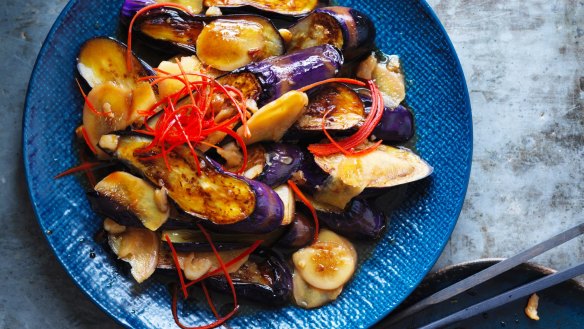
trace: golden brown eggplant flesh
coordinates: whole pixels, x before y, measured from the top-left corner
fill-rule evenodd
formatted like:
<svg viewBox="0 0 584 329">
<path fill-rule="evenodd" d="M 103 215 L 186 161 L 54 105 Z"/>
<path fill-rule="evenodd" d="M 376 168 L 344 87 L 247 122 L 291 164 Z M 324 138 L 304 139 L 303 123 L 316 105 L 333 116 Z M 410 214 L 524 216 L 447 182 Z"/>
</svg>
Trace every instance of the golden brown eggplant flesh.
<svg viewBox="0 0 584 329">
<path fill-rule="evenodd" d="M 279 227 L 282 221 L 284 214 L 282 202 L 276 193 L 266 185 L 228 172 L 224 172 L 217 163 L 203 156 L 197 156 L 201 167 L 199 172 L 193 156 L 187 147 L 177 147 L 167 155 L 170 171 L 167 167 L 158 147 L 153 147 L 144 151 L 150 144 L 152 140 L 148 137 L 136 135 L 119 136 L 117 145 L 112 149 L 107 150 L 116 158 L 138 171 L 158 187 L 163 187 L 168 191 L 168 195 L 185 214 L 193 217 L 193 220 L 203 219 L 202 224 L 227 231 L 247 233 L 265 233 L 270 232 Z"/>
<path fill-rule="evenodd" d="M 97 37 L 88 40 L 82 45 L 77 58 L 77 67 L 78 71 L 91 88 L 107 82 L 112 82 L 130 89 L 135 87 L 138 78 L 153 74 L 151 68 L 144 62 L 132 54 L 131 63 L 131 70 L 128 70 L 126 59 L 126 45 L 112 38 L 106 37 Z"/>
<path fill-rule="evenodd" d="M 325 44 L 329 44 L 341 49 L 347 61 L 352 61 L 360 58 L 370 53 L 374 48 L 376 32 L 375 27 L 370 18 L 365 14 L 355 9 L 346 7 L 334 6 L 328 7 L 318 8 L 289 29 L 292 34 L 292 38 L 288 45 L 288 52 L 293 52 L 298 50 Z"/>
<path fill-rule="evenodd" d="M 318 4 L 318 0 L 296 0 L 292 1 L 272 0 L 204 0 L 204 5 L 208 7 L 213 6 L 223 8 L 249 6 L 264 11 L 278 14 L 296 16 L 306 14 L 315 9 Z"/>
</svg>

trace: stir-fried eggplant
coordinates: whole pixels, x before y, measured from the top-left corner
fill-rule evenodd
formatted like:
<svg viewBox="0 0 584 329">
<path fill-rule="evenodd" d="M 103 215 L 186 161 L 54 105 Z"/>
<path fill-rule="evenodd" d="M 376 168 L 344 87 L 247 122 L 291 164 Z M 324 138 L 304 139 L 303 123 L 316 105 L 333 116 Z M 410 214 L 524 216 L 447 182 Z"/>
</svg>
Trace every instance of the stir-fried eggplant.
<svg viewBox="0 0 584 329">
<path fill-rule="evenodd" d="M 130 89 L 135 87 L 138 78 L 152 74 L 152 70 L 148 65 L 132 54 L 131 60 L 132 68 L 128 70 L 126 59 L 126 45 L 114 39 L 107 37 L 98 37 L 87 40 L 82 46 L 77 58 L 77 67 L 78 71 L 91 88 L 107 82 L 112 82 Z"/>
<path fill-rule="evenodd" d="M 331 83 L 323 86 L 309 96 L 310 101 L 307 109 L 303 116 L 296 122 L 295 128 L 302 131 L 322 131 L 323 127 L 323 115 L 328 114 L 324 126 L 326 130 L 348 130 L 359 126 L 364 120 L 364 106 L 362 101 L 358 94 L 351 88 L 343 84 L 335 83 Z"/>
<path fill-rule="evenodd" d="M 396 106 L 398 107 L 392 108 L 386 106 L 380 121 L 373 131 L 375 138 L 383 140 L 385 142 L 395 142 L 399 143 L 408 141 L 415 135 L 415 122 L 413 113 L 407 108 L 401 105 Z"/>
<path fill-rule="evenodd" d="M 219 81 L 224 84 L 230 85 L 241 90 L 246 97 L 257 101 L 258 105 L 262 106 L 278 98 L 290 90 L 296 90 L 313 83 L 333 77 L 337 74 L 343 62 L 343 57 L 339 50 L 329 44 L 301 50 L 287 55 L 272 57 L 259 62 L 250 64 L 220 78 Z"/>
<path fill-rule="evenodd" d="M 384 145 L 380 145 L 375 151 L 361 156 L 346 156 L 343 154 L 336 154 L 328 156 L 316 156 L 315 161 L 324 171 L 339 179 L 345 184 L 356 187 L 389 187 L 412 182 L 426 177 L 432 173 L 432 167 L 411 151 L 404 148 L 398 148 Z"/>
<path fill-rule="evenodd" d="M 278 186 L 285 183 L 300 167 L 304 158 L 304 153 L 298 145 L 279 143 L 258 143 L 247 147 L 248 159 L 244 176 L 264 183 L 272 187 Z M 235 160 L 228 160 L 226 168 L 232 171 L 236 171 L 241 165 L 242 157 L 238 149 Z M 229 156 L 220 149 L 222 156 Z"/>
<path fill-rule="evenodd" d="M 280 226 L 283 216 L 283 204 L 277 194 L 265 184 L 223 171 L 217 163 L 203 156 L 198 157 L 200 172 L 198 171 L 196 161 L 187 147 L 178 147 L 168 154 L 166 159 L 173 170 L 168 170 L 162 155 L 161 150 L 157 147 L 146 149 L 152 142 L 150 138 L 134 135 L 118 136 L 117 146 L 107 150 L 115 157 L 141 173 L 155 185 L 166 188 L 170 197 L 185 214 L 197 218 L 206 219 L 201 223 L 214 227 L 220 226 L 224 231 L 230 231 L 252 233 L 265 233 L 270 232 Z"/>
<path fill-rule="evenodd" d="M 147 6 L 152 5 L 158 3 L 173 3 L 181 5 L 187 7 L 190 11 L 191 14 L 198 14 L 202 12 L 203 8 L 203 0 L 124 0 L 120 13 L 120 19 L 125 25 L 129 24 L 131 20 L 138 11 Z"/>
<path fill-rule="evenodd" d="M 253 62 L 257 62 L 269 57 L 284 54 L 284 45 L 280 33 L 268 19 L 259 16 L 245 15 L 232 15 L 217 19 L 206 25 L 202 30 L 196 42 L 197 55 L 202 62 L 218 70 L 229 71 L 242 67 Z"/>
<path fill-rule="evenodd" d="M 387 224 L 387 216 L 381 211 L 375 208 L 372 203 L 364 199 L 353 199 L 344 210 L 340 211 L 338 209 L 314 202 L 313 205 L 316 209 L 320 222 L 333 231 L 346 237 L 367 240 L 376 239 L 380 238 Z"/>
<path fill-rule="evenodd" d="M 154 231 L 160 228 L 167 220 L 170 212 L 166 194 L 163 190 L 157 190 L 145 181 L 126 172 L 118 171 L 110 174 L 99 182 L 94 188 L 93 192 L 87 193 L 94 211 L 108 217 L 112 218 L 118 223 L 123 225 L 132 226 L 140 225 Z"/>
<path fill-rule="evenodd" d="M 134 32 L 139 36 L 147 40 L 148 44 L 167 51 L 171 50 L 186 51 L 192 53 L 196 52 L 202 62 L 218 70 L 229 71 L 266 58 L 283 54 L 284 48 L 282 37 L 271 21 L 264 17 L 253 15 L 234 15 L 215 17 L 192 15 L 181 10 L 168 7 L 151 9 L 137 18 L 134 27 Z"/>
<path fill-rule="evenodd" d="M 308 216 L 306 208 L 298 204 L 293 219 L 286 231 L 278 241 L 277 246 L 289 249 L 296 249 L 304 247 L 311 243 L 315 233 L 314 221 Z"/>
<path fill-rule="evenodd" d="M 204 0 L 204 4 L 209 7 L 213 6 L 220 7 L 233 7 L 250 6 L 267 12 L 271 12 L 279 14 L 296 16 L 308 13 L 316 8 L 319 0 L 296 0 L 292 1 L 270 0 Z"/>
<path fill-rule="evenodd" d="M 292 292 L 292 273 L 285 260 L 278 254 L 273 251 L 266 248 L 258 248 L 250 257 L 250 259 L 237 271 L 231 274 L 231 276 L 237 295 L 250 300 L 269 305 L 280 305 L 288 302 Z M 205 281 L 212 289 L 226 293 L 230 293 L 230 287 L 224 276 L 214 276 L 209 278 Z"/>
<path fill-rule="evenodd" d="M 371 52 L 374 48 L 375 36 L 376 34 L 374 25 L 368 16 L 361 12 L 352 8 L 334 6 L 330 7 L 318 8 L 305 18 L 300 21 L 289 29 L 292 34 L 292 38 L 288 45 L 288 51 L 295 51 L 319 45 L 329 44 L 341 49 L 348 62 L 359 58 Z"/>
<path fill-rule="evenodd" d="M 284 232 L 285 228 L 281 227 L 271 232 L 263 234 L 243 234 L 239 233 L 233 234 L 227 234 L 219 232 L 208 231 L 217 250 L 228 250 L 239 249 L 248 247 L 258 240 L 263 240 L 262 245 L 267 246 L 274 244 Z M 177 251 L 182 251 L 186 252 L 195 251 L 212 251 L 212 248 L 205 236 L 201 231 L 194 229 L 177 229 L 173 230 L 163 230 L 160 237 L 166 242 L 166 235 L 170 240 Z"/>
</svg>

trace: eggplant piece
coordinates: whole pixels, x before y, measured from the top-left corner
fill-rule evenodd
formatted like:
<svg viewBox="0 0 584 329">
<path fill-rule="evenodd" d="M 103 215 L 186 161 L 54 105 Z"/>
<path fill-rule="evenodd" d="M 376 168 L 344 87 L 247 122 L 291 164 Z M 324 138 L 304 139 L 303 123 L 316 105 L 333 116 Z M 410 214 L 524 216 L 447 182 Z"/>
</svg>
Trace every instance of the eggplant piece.
<svg viewBox="0 0 584 329">
<path fill-rule="evenodd" d="M 346 7 L 335 6 L 331 7 L 325 7 L 316 9 L 309 15 L 288 29 L 292 34 L 292 38 L 288 45 L 288 52 L 291 52 L 319 45 L 329 44 L 341 49 L 346 60 L 350 61 L 358 59 L 371 52 L 374 48 L 376 32 L 374 24 L 367 15 L 355 9 Z"/>
<path fill-rule="evenodd" d="M 413 112 L 407 108 L 399 104 L 396 108 L 385 107 L 381 120 L 375 128 L 372 133 L 377 139 L 381 139 L 385 142 L 393 142 L 400 143 L 409 141 L 415 135 L 415 124 Z M 367 113 L 368 109 L 366 109 Z"/>
<path fill-rule="evenodd" d="M 318 0 L 296 0 L 292 1 L 256 0 L 204 0 L 204 5 L 208 7 L 215 6 L 215 7 L 226 8 L 249 6 L 267 12 L 295 16 L 306 14 L 315 9 L 318 4 Z"/>
<path fill-rule="evenodd" d="M 353 199 L 349 204 L 345 210 L 340 211 L 332 207 L 328 207 L 317 202 L 312 202 L 315 208 L 320 222 L 333 231 L 341 235 L 351 238 L 367 240 L 379 239 L 388 223 L 388 218 L 383 212 L 374 207 L 372 203 L 365 199 Z"/>
<path fill-rule="evenodd" d="M 191 153 L 187 147 L 182 146 L 176 148 L 167 155 L 168 164 L 172 170 L 168 169 L 158 147 L 144 150 L 152 141 L 149 137 L 128 134 L 124 136 L 119 136 L 116 147 L 107 150 L 116 158 L 138 171 L 156 185 L 167 189 L 169 196 L 183 213 L 194 220 L 203 219 L 202 224 L 215 229 L 219 228 L 225 231 L 247 233 L 265 233 L 270 232 L 279 227 L 283 218 L 283 204 L 277 194 L 265 184 L 242 177 L 228 172 L 224 172 L 218 164 L 205 156 L 199 155 L 200 173 Z"/>
<path fill-rule="evenodd" d="M 136 19 L 133 30 L 138 36 L 146 40 L 147 44 L 164 51 L 175 50 L 197 53 L 200 60 L 213 68 L 223 71 L 230 71 L 248 64 L 252 62 L 256 62 L 272 56 L 277 56 L 284 53 L 284 44 L 281 35 L 269 19 L 255 15 L 233 15 L 216 17 L 192 15 L 183 11 L 169 7 L 151 9 Z"/>
<path fill-rule="evenodd" d="M 284 43 L 280 34 L 273 24 L 267 19 L 259 16 L 247 15 L 229 15 L 212 21 L 203 28 L 196 42 L 197 55 L 202 62 L 216 69 L 224 71 L 231 71 L 253 62 L 257 62 L 272 56 L 278 56 L 284 54 Z"/>
<path fill-rule="evenodd" d="M 247 262 L 237 271 L 231 274 L 231 277 L 238 297 L 242 297 L 259 303 L 271 305 L 283 305 L 289 301 L 292 291 L 292 275 L 291 270 L 284 259 L 277 253 L 269 249 L 260 247 L 254 251 Z M 224 276 L 213 276 L 206 279 L 206 282 L 210 288 L 223 293 L 231 293 L 231 289 Z"/>
<path fill-rule="evenodd" d="M 307 213 L 307 208 L 299 204 L 296 207 L 296 211 L 293 219 L 286 231 L 278 241 L 277 246 L 288 249 L 298 249 L 309 245 L 313 240 L 315 232 L 315 227 L 312 218 Z"/>
<path fill-rule="evenodd" d="M 262 245 L 272 245 L 278 240 L 283 233 L 285 227 L 281 227 L 271 232 L 264 234 L 228 234 L 208 231 L 217 250 L 229 250 L 246 248 L 253 244 L 256 240 L 263 240 Z M 184 252 L 197 251 L 213 251 L 206 238 L 201 231 L 192 229 L 178 229 L 174 230 L 163 230 L 160 238 L 165 241 L 167 234 L 176 250 Z"/>
<path fill-rule="evenodd" d="M 298 185 L 307 190 L 313 192 L 323 186 L 329 176 L 329 174 L 320 168 L 316 163 L 313 154 L 307 151 L 303 152 L 302 160 L 298 169 L 292 176 L 292 180 Z"/>
<path fill-rule="evenodd" d="M 166 196 L 163 191 L 157 190 L 145 181 L 126 172 L 118 171 L 110 174 L 96 184 L 93 191 L 87 194 L 94 211 L 105 216 L 112 218 L 118 223 L 127 226 L 133 226 L 140 225 L 152 231 L 159 229 L 167 220 L 170 212 Z"/>
<path fill-rule="evenodd" d="M 319 81 L 334 77 L 338 72 L 343 62 L 343 56 L 338 49 L 330 45 L 322 45 L 315 47 L 309 48 L 285 55 L 268 58 L 260 62 L 250 64 L 233 72 L 219 78 L 220 83 L 232 86 L 241 90 L 247 98 L 255 100 L 260 107 L 280 97 L 288 91 L 295 90 Z"/>
<path fill-rule="evenodd" d="M 416 154 L 405 148 L 400 148 L 384 145 L 380 145 L 375 151 L 361 156 L 352 156 L 348 157 L 343 154 L 336 154 L 328 156 L 316 156 L 315 161 L 321 169 L 333 176 L 338 178 L 344 183 L 350 186 L 361 187 L 372 187 L 376 188 L 385 187 L 389 187 L 408 183 L 425 178 L 432 173 L 433 168 Z M 372 143 L 364 143 L 361 147 L 369 147 Z"/>
<path fill-rule="evenodd" d="M 145 44 L 157 50 L 172 53 L 179 51 L 190 53 L 196 53 L 195 43 L 205 25 L 205 18 L 202 16 L 194 16 L 181 10 L 168 7 L 162 7 L 150 10 L 144 13 L 134 21 L 133 32 L 136 36 L 145 41 Z"/>
<path fill-rule="evenodd" d="M 265 152 L 265 164 L 261 173 L 256 179 L 270 186 L 275 186 L 283 184 L 291 178 L 294 172 L 296 172 L 300 167 L 304 159 L 304 152 L 297 146 L 292 144 L 272 143 L 268 143 L 263 145 Z"/>
<path fill-rule="evenodd" d="M 126 54 L 127 49 L 126 45 L 112 38 L 106 37 L 97 37 L 88 40 L 82 45 L 77 58 L 77 67 L 78 71 L 91 88 L 107 82 L 113 82 L 128 89 L 133 89 L 136 85 L 138 78 L 154 74 L 152 70 L 148 65 L 133 54 L 131 62 L 132 64 L 131 70 L 127 69 Z"/>
<path fill-rule="evenodd" d="M 137 12 L 143 8 L 147 6 L 162 2 L 169 3 L 174 3 L 185 6 L 190 9 L 190 14 L 198 14 L 202 12 L 203 8 L 202 4 L 203 0 L 124 0 L 120 13 L 120 19 L 124 24 L 128 25 Z"/>
<path fill-rule="evenodd" d="M 150 277 L 154 273 L 158 261 L 158 257 L 160 249 L 160 244 L 156 233 L 146 229 L 128 228 L 120 234 L 108 234 L 108 244 L 111 249 L 118 258 L 130 264 L 131 268 L 131 274 L 138 283 L 141 283 Z"/>
<path fill-rule="evenodd" d="M 248 147 L 248 159 L 244 176 L 247 178 L 256 180 L 272 187 L 281 185 L 291 178 L 294 173 L 299 169 L 304 159 L 305 154 L 298 145 L 279 143 L 258 143 Z M 241 162 L 232 161 L 227 168 L 229 171 L 236 171 L 241 166 Z"/>
<path fill-rule="evenodd" d="M 323 127 L 322 123 L 324 114 L 328 112 L 325 128 L 328 130 L 347 130 L 356 128 L 363 123 L 365 115 L 365 110 L 363 102 L 359 94 L 349 87 L 344 84 L 336 83 L 330 83 L 323 86 L 309 96 L 310 101 L 307 109 L 303 116 L 296 122 L 295 128 L 301 131 L 322 131 Z"/>
</svg>

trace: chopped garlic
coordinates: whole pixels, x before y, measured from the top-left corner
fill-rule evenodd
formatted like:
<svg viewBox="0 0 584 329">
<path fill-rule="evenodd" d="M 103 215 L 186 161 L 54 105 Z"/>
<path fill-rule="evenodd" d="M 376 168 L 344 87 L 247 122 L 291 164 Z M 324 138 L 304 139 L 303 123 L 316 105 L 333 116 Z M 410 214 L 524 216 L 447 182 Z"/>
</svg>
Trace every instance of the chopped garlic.
<svg viewBox="0 0 584 329">
<path fill-rule="evenodd" d="M 531 319 L 536 321 L 540 320 L 537 310 L 539 302 L 539 296 L 536 294 L 532 294 L 529 299 L 527 305 L 525 309 L 525 314 Z"/>
</svg>

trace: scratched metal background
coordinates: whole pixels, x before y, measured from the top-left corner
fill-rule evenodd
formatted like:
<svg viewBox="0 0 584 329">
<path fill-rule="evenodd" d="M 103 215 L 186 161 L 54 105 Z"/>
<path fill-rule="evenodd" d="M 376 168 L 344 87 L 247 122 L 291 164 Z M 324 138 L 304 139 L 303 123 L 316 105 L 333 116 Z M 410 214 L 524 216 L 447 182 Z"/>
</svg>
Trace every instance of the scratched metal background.
<svg viewBox="0 0 584 329">
<path fill-rule="evenodd" d="M 471 96 L 475 134 L 473 168 L 467 199 L 457 227 L 436 268 L 477 258 L 509 256 L 584 219 L 584 1 L 580 0 L 429 0 L 430 5 L 434 8 L 450 35 L 463 65 Z M 70 280 L 49 250 L 34 218 L 27 194 L 21 160 L 21 120 L 27 82 L 37 53 L 52 23 L 67 0 L 4 0 L 0 10 L 0 105 L 0 119 L 5 125 L 0 131 L 0 216 L 2 227 L 0 246 L 0 328 L 115 328 L 119 327 L 87 299 Z M 575 264 L 584 258 L 584 240 L 580 239 L 537 258 L 538 263 L 560 269 Z"/>
</svg>

